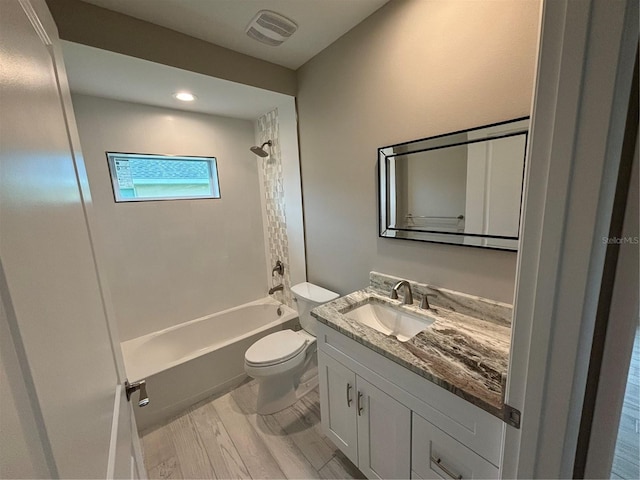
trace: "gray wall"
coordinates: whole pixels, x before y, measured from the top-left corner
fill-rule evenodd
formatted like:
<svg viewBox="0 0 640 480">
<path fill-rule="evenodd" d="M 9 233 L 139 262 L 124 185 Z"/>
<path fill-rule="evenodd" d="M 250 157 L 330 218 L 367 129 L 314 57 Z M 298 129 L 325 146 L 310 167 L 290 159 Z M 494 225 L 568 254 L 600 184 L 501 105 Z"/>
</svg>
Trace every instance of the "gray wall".
<svg viewBox="0 0 640 480">
<path fill-rule="evenodd" d="M 403 158 L 407 164 L 405 186 L 408 196 L 406 213 L 422 216 L 448 216 L 455 217 L 464 213 L 465 209 L 467 178 L 467 147 L 462 145 L 454 148 L 436 150 L 410 155 Z"/>
<path fill-rule="evenodd" d="M 93 199 L 99 251 L 105 258 L 105 267 L 122 341 L 266 296 L 264 240 L 256 157 L 248 149 L 255 141 L 253 122 L 155 107 L 74 94 L 73 103 Z M 105 151 L 213 156 L 217 158 L 221 195 L 218 199 L 114 203 Z"/>
<path fill-rule="evenodd" d="M 298 72 L 298 98 L 301 158 L 309 280 L 346 294 L 367 284 L 368 271 L 374 270 L 512 303 L 516 262 L 515 253 L 378 238 L 377 225 L 376 148 L 381 146 L 529 115 L 535 70 L 539 0 L 494 0 L 489 2 L 437 0 L 393 0 L 303 66 Z"/>
</svg>

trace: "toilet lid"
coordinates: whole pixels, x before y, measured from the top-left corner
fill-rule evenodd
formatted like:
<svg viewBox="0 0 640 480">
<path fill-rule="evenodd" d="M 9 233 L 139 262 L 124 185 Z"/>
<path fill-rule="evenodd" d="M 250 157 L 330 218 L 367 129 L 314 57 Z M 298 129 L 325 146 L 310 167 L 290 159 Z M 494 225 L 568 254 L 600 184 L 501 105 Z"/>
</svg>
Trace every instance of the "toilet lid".
<svg viewBox="0 0 640 480">
<path fill-rule="evenodd" d="M 245 359 L 248 364 L 256 366 L 266 366 L 278 364 L 286 361 L 294 357 L 304 349 L 307 343 L 304 337 L 291 330 L 283 330 L 266 336 L 254 343 L 245 353 Z"/>
</svg>

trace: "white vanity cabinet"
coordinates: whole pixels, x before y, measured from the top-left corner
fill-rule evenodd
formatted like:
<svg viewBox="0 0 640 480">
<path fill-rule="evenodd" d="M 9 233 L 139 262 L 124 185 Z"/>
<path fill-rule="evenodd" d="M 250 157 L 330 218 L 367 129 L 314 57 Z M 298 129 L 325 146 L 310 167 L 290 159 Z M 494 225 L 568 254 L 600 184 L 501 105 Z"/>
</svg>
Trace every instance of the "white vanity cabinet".
<svg viewBox="0 0 640 480">
<path fill-rule="evenodd" d="M 319 351 L 319 371 L 321 387 L 321 414 L 326 434 L 361 471 L 369 478 L 410 478 L 411 432 L 411 410 L 325 353 Z"/>
<path fill-rule="evenodd" d="M 369 478 L 442 478 L 447 479 L 500 478 L 501 446 L 505 425 L 500 419 L 425 379 L 413 372 L 323 324 L 319 324 L 317 332 L 321 414 L 324 433 Z"/>
</svg>

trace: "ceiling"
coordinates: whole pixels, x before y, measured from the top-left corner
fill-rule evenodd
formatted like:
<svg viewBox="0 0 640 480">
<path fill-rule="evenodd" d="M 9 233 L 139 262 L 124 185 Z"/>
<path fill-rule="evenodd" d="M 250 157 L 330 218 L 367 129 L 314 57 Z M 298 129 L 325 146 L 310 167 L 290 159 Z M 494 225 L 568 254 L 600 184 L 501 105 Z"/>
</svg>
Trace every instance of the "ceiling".
<svg viewBox="0 0 640 480">
<path fill-rule="evenodd" d="M 65 64 L 71 92 L 157 106 L 251 120 L 255 120 L 263 114 L 288 101 L 293 101 L 291 96 L 204 75 L 108 51 L 66 41 L 62 41 Z M 173 98 L 173 94 L 181 90 L 189 91 L 197 96 L 196 101 L 187 103 Z"/>
<path fill-rule="evenodd" d="M 82 0 L 89 3 L 143 20 L 261 59 L 295 70 L 347 32 L 390 0 L 135 0 Z M 293 20 L 300 27 L 285 43 L 276 47 L 265 45 L 250 38 L 243 31 L 257 12 L 264 9 L 275 11 Z"/>
</svg>

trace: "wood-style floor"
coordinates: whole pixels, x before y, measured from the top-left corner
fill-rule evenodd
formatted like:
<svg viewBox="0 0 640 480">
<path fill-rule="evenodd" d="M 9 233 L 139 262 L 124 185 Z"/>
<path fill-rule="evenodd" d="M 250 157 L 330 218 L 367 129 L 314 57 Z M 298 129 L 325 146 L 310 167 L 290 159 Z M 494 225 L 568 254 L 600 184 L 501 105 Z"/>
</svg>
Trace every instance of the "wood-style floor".
<svg viewBox="0 0 640 480">
<path fill-rule="evenodd" d="M 245 383 L 231 392 L 198 405 L 166 425 L 147 433 L 142 437 L 145 465 L 150 479 L 217 479 L 319 479 L 366 478 L 321 432 L 319 399 L 317 389 L 308 394 L 291 407 L 272 415 L 260 416 L 255 413 L 256 383 L 252 381 Z"/>
<path fill-rule="evenodd" d="M 640 328 L 636 333 L 631 361 L 628 376 L 622 412 L 620 420 L 615 452 L 611 475 L 611 479 L 640 479 L 640 473 Z"/>
</svg>

